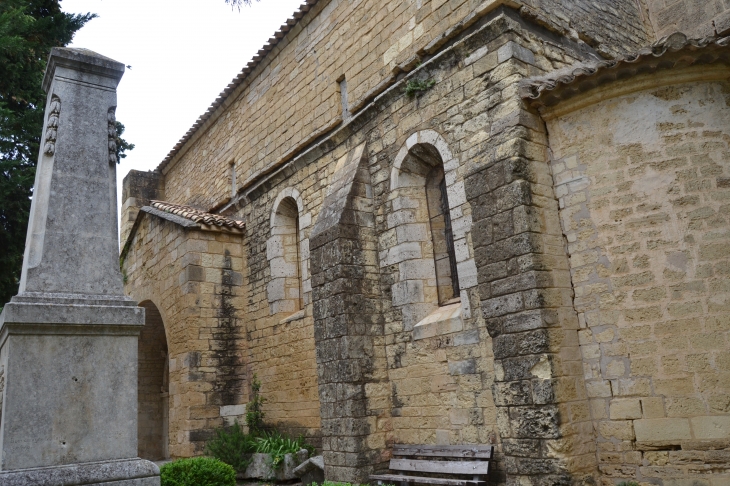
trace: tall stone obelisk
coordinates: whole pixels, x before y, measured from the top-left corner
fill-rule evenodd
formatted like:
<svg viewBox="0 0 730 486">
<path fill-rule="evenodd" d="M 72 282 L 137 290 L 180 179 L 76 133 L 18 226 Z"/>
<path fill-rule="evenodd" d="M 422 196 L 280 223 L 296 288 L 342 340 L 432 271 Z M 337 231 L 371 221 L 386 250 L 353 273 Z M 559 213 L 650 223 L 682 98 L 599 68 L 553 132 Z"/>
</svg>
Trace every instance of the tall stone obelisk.
<svg viewBox="0 0 730 486">
<path fill-rule="evenodd" d="M 116 88 L 124 72 L 124 65 L 86 49 L 53 48 L 42 85 L 48 96 L 19 293 L 5 307 L 0 317 L 0 381 L 2 404 L 0 419 L 0 483 L 4 485 L 86 485 L 145 486 L 160 485 L 157 465 L 137 458 L 137 343 L 145 312 L 123 294 L 118 255 L 115 131 Z"/>
</svg>

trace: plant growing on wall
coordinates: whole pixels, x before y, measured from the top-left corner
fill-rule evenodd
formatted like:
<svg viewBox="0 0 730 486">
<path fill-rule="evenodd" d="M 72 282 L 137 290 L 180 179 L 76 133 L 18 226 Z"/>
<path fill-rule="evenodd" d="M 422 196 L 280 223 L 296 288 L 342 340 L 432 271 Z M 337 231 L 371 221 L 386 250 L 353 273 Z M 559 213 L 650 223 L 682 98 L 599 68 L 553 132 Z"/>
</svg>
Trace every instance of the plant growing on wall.
<svg viewBox="0 0 730 486">
<path fill-rule="evenodd" d="M 430 89 L 435 85 L 436 81 L 432 79 L 427 80 L 411 80 L 407 82 L 404 88 L 405 94 L 410 97 L 414 97 L 421 93 L 426 91 Z"/>
<path fill-rule="evenodd" d="M 265 414 L 262 410 L 262 406 L 266 399 L 260 396 L 261 383 L 258 379 L 256 374 L 254 374 L 252 382 L 252 391 L 251 398 L 246 407 L 246 414 L 245 418 L 250 434 L 257 436 L 263 433 L 265 428 L 264 421 Z"/>
</svg>

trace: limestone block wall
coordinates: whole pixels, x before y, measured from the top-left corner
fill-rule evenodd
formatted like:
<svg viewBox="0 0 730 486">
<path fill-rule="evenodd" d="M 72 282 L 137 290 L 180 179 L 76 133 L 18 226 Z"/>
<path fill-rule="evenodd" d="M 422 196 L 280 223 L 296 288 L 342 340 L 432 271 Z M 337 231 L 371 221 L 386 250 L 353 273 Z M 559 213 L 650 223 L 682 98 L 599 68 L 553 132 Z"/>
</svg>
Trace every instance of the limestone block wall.
<svg viewBox="0 0 730 486">
<path fill-rule="evenodd" d="M 413 2 L 392 2 L 384 0 L 320 0 L 266 56 L 262 62 L 228 98 L 224 106 L 197 131 L 190 141 L 177 151 L 171 162 L 163 164 L 167 199 L 179 203 L 199 205 L 205 209 L 222 206 L 231 198 L 231 162 L 235 165 L 236 188 L 245 188 L 256 182 L 261 174 L 288 161 L 301 149 L 342 122 L 339 79 L 346 80 L 349 113 L 354 113 L 396 81 L 398 73 L 412 70 L 417 63 L 433 55 L 455 33 L 462 31 L 503 3 L 521 11 L 526 17 L 577 40 L 582 39 L 610 56 L 637 49 L 650 41 L 636 0 L 586 1 L 578 0 L 420 0 Z"/>
<path fill-rule="evenodd" d="M 557 38 L 528 26 L 515 12 L 504 12 L 418 70 L 419 79 L 434 79 L 434 87 L 414 99 L 403 95 L 402 82 L 323 142 L 247 193 L 247 201 L 235 214 L 247 221 L 245 285 L 248 289 L 246 312 L 251 350 L 267 346 L 282 328 L 298 323 L 313 331 L 322 431 L 328 479 L 360 482 L 372 469 L 386 465 L 391 443 L 495 443 L 499 449 L 494 480 L 504 482 L 506 472 L 530 481 L 564 479 L 570 474 L 590 474 L 595 461 L 592 430 L 582 379 L 577 335 L 578 319 L 571 307 L 568 262 L 562 242 L 548 168 L 545 134 L 536 116 L 523 109 L 515 84 L 521 78 L 564 66 L 576 60 L 577 51 L 565 50 Z M 461 292 L 457 302 L 439 307 L 432 248 L 427 234 L 428 216 L 409 196 L 418 196 L 414 178 L 410 190 L 398 186 L 408 178 L 406 155 L 417 145 L 435 150 L 445 170 Z M 272 214 L 282 194 L 297 195 L 301 240 L 309 238 L 313 304 L 306 304 L 302 312 L 289 314 L 271 306 L 267 286 L 278 277 L 273 274 L 275 253 L 266 253 L 272 233 Z M 312 234 L 322 218 L 328 219 L 335 204 L 325 202 L 330 190 L 338 190 L 341 174 L 363 146 L 370 189 L 354 189 L 341 220 L 328 230 Z M 268 378 L 269 355 L 250 352 L 251 368 Z M 475 207 L 500 209 L 491 215 L 479 208 L 482 231 L 477 238 L 473 225 Z M 499 311 L 498 301 L 528 302 Z M 504 271 L 486 261 L 488 254 L 499 259 Z M 505 437 L 511 442 L 509 452 L 502 454 Z M 302 359 L 301 367 L 309 370 L 310 361 Z M 522 203 L 525 193 L 535 202 Z"/>
<path fill-rule="evenodd" d="M 256 374 L 262 383 L 261 394 L 268 399 L 264 406 L 267 422 L 295 435 L 304 434 L 314 445 L 321 446 L 320 430 L 321 426 L 315 347 L 315 332 L 311 299 L 309 241 L 313 223 L 312 217 L 324 196 L 329 161 L 323 161 L 319 166 L 293 174 L 290 178 L 253 197 L 251 204 L 244 206 L 237 214 L 246 221 L 245 246 L 246 271 L 243 276 L 246 293 L 245 311 L 250 371 Z M 288 209 L 296 213 L 299 227 L 282 235 L 282 227 L 277 225 L 277 211 L 286 198 L 294 205 Z M 293 253 L 288 260 L 283 257 L 288 253 Z"/>
<path fill-rule="evenodd" d="M 650 15 L 650 19 L 658 39 L 677 31 L 684 33 L 690 37 L 708 37 L 716 34 L 723 35 L 730 33 L 730 3 L 726 0 L 646 0 Z"/>
<path fill-rule="evenodd" d="M 245 412 L 242 406 L 248 401 L 248 374 L 245 366 L 246 352 L 245 332 L 240 321 L 245 297 L 241 289 L 243 264 L 240 235 L 192 230 L 187 230 L 174 223 L 144 213 L 126 252 L 122 254 L 126 293 L 137 301 L 152 305 L 158 309 L 164 325 L 169 359 L 169 456 L 186 457 L 202 453 L 206 440 L 210 438 L 214 429 L 223 425 L 225 417 L 242 419 Z M 142 350 L 149 343 L 140 343 Z"/>
<path fill-rule="evenodd" d="M 726 82 L 699 82 L 671 85 L 672 71 L 655 77 L 652 84 L 669 86 L 632 93 L 631 83 L 641 86 L 641 76 L 604 93 L 603 101 L 547 121 L 553 158 L 551 164 L 556 193 L 560 199 L 560 222 L 567 240 L 576 307 L 580 321 L 580 341 L 591 417 L 597 436 L 597 455 L 605 485 L 628 478 L 655 484 L 726 484 L 730 479 L 730 341 L 730 289 L 727 284 L 730 252 L 730 163 L 730 85 Z M 707 69 L 701 68 L 684 74 L 684 80 L 706 76 Z"/>
</svg>

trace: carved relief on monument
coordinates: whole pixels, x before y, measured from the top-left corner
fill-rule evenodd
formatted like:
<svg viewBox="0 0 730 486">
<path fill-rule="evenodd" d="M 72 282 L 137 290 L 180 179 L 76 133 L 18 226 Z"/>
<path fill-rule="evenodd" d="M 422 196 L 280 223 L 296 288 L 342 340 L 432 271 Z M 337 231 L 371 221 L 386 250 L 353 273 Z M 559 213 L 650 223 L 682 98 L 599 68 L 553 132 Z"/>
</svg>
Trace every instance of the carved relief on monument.
<svg viewBox="0 0 730 486">
<path fill-rule="evenodd" d="M 53 156 L 55 152 L 55 148 L 61 103 L 60 99 L 57 95 L 52 95 L 50 110 L 47 123 L 45 138 L 44 152 L 46 155 Z"/>
<path fill-rule="evenodd" d="M 0 424 L 2 424 L 2 411 L 3 397 L 5 381 L 4 374 L 4 366 L 0 365 Z"/>
<path fill-rule="evenodd" d="M 107 119 L 108 123 L 108 138 L 109 160 L 109 164 L 116 164 L 118 161 L 116 152 L 117 148 L 116 143 L 116 122 L 115 113 L 116 107 L 111 107 L 108 111 L 108 115 Z"/>
</svg>

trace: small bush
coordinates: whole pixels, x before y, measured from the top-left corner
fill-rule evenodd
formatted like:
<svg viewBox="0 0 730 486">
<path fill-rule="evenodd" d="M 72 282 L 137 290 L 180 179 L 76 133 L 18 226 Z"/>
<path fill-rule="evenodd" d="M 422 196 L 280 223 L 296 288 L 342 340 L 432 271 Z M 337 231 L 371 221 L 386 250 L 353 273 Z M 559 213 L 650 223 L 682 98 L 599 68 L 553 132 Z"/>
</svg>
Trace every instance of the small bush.
<svg viewBox="0 0 730 486">
<path fill-rule="evenodd" d="M 206 453 L 211 456 L 231 466 L 238 472 L 244 472 L 250 464 L 250 453 L 264 453 L 270 455 L 272 467 L 276 468 L 282 463 L 286 454 L 293 454 L 302 449 L 307 449 L 312 456 L 316 448 L 306 443 L 302 436 L 294 439 L 275 431 L 269 432 L 262 432 L 258 437 L 251 434 L 245 434 L 239 423 L 235 422 L 232 427 L 217 429 L 215 438 L 206 443 Z"/>
<path fill-rule="evenodd" d="M 236 474 L 233 467 L 216 459 L 207 457 L 195 457 L 197 458 L 183 459 L 165 464 L 160 468 L 161 482 L 161 486 L 236 486 Z"/>
<path fill-rule="evenodd" d="M 306 448 L 312 456 L 316 448 L 306 443 L 301 434 L 296 440 L 267 427 L 264 422 L 264 414 L 262 406 L 266 399 L 259 395 L 261 383 L 255 374 L 252 381 L 252 393 L 251 398 L 246 408 L 246 420 L 249 430 L 249 434 L 245 434 L 240 424 L 236 421 L 232 427 L 221 428 L 216 430 L 216 437 L 206 443 L 206 453 L 231 466 L 238 472 L 244 472 L 250 465 L 250 453 L 263 453 L 270 455 L 272 468 L 276 468 L 283 462 L 285 454 L 292 454 Z"/>
<path fill-rule="evenodd" d="M 251 461 L 244 455 L 256 452 L 256 441 L 252 436 L 245 434 L 240 424 L 236 421 L 232 427 L 220 429 L 216 430 L 216 437 L 206 443 L 206 453 L 211 456 L 225 463 L 230 465 L 238 472 L 245 471 Z"/>
</svg>

